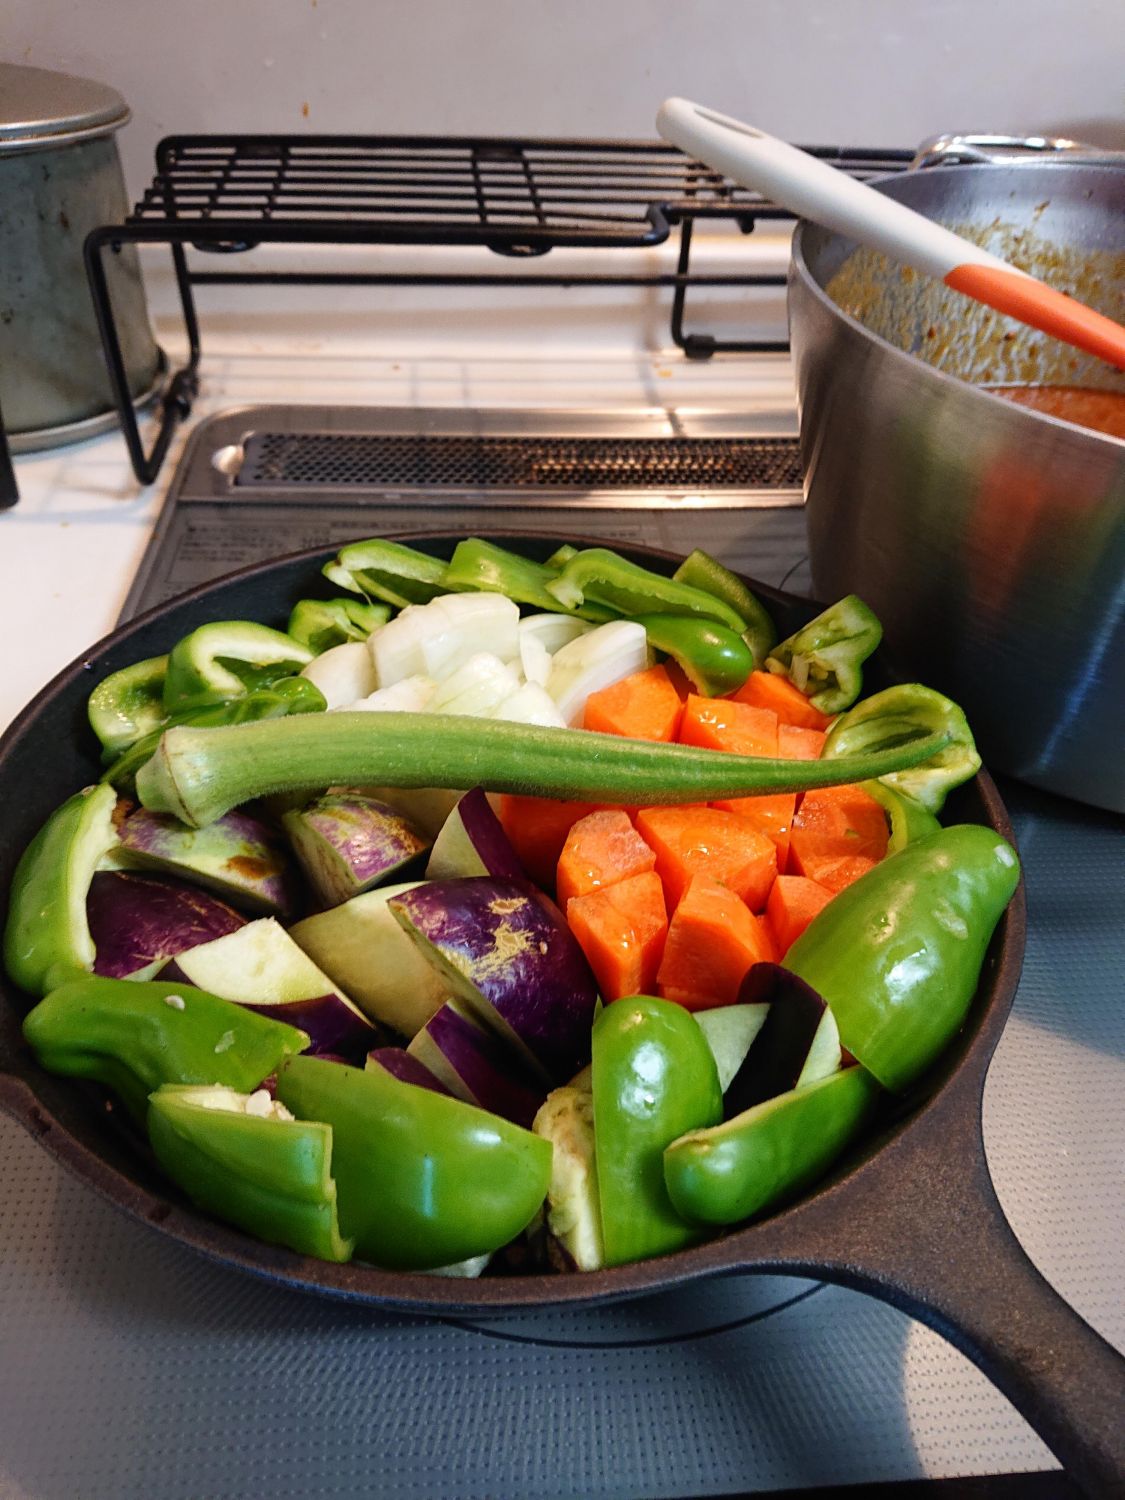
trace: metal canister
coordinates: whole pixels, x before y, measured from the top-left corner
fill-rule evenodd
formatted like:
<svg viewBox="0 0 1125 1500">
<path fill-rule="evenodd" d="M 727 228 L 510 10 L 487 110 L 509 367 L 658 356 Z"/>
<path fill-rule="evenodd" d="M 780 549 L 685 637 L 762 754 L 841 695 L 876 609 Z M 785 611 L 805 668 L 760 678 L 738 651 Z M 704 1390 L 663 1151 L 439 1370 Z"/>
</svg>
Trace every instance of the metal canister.
<svg viewBox="0 0 1125 1500">
<path fill-rule="evenodd" d="M 131 115 L 122 95 L 102 83 L 40 69 L 0 63 L 0 408 L 11 448 L 18 453 L 81 439 L 115 425 L 116 415 L 83 262 L 83 241 L 91 228 L 123 220 L 129 205 L 114 134 Z M 151 330 L 135 248 L 126 245 L 107 268 L 133 398 L 140 402 L 157 387 L 164 362 Z"/>
</svg>

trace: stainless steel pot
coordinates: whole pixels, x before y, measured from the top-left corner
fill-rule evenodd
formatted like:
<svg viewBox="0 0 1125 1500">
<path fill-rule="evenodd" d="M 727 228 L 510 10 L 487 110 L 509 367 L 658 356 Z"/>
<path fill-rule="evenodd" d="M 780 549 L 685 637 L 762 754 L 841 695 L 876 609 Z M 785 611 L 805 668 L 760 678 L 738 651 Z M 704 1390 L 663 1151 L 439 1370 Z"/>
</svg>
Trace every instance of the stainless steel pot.
<svg viewBox="0 0 1125 1500">
<path fill-rule="evenodd" d="M 83 242 L 91 228 L 122 221 L 129 208 L 114 132 L 129 119 L 129 110 L 118 92 L 100 83 L 34 68 L 0 65 L 0 407 L 12 450 L 24 451 L 76 440 L 115 425 L 116 415 L 83 262 Z M 154 391 L 162 368 L 162 357 L 152 336 L 135 249 L 126 245 L 107 268 L 132 396 L 141 401 Z"/>
<path fill-rule="evenodd" d="M 1034 784 L 1101 807 L 1125 813 L 1125 443 L 1013 405 L 972 383 L 1062 383 L 1125 390 L 1125 376 L 890 263 L 833 232 L 805 222 L 796 232 L 789 282 L 790 331 L 797 380 L 813 586 L 820 598 L 858 592 L 885 622 L 887 655 L 895 670 L 943 688 L 964 705 L 989 765 Z M 1125 164 L 1032 163 L 941 166 L 881 181 L 879 190 L 991 248 L 1118 319 L 1125 309 Z"/>
</svg>

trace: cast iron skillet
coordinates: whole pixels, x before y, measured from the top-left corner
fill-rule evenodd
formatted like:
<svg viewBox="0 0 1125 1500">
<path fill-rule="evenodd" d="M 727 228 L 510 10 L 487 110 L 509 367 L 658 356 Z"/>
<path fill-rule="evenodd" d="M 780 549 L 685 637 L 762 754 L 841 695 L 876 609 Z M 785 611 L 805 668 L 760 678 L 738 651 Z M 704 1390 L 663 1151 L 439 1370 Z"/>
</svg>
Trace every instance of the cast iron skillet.
<svg viewBox="0 0 1125 1500">
<path fill-rule="evenodd" d="M 0 1008 L 0 1103 L 67 1167 L 125 1212 L 217 1261 L 293 1287 L 393 1309 L 446 1315 L 612 1302 L 723 1274 L 750 1272 L 806 1275 L 868 1292 L 932 1326 L 971 1358 L 1008 1397 L 1080 1483 L 1096 1494 L 1125 1493 L 1125 1361 L 1059 1298 L 1021 1250 L 996 1199 L 985 1161 L 980 1118 L 984 1078 L 1016 990 L 1024 946 L 1025 912 L 1022 884 L 992 943 L 969 1023 L 913 1098 L 897 1108 L 834 1173 L 803 1199 L 756 1224 L 679 1254 L 590 1274 L 452 1280 L 321 1262 L 255 1241 L 203 1216 L 178 1195 L 124 1131 L 113 1128 L 96 1091 L 41 1072 L 22 1043 L 19 1027 L 28 1000 L 5 980 Z M 85 701 L 92 686 L 113 669 L 168 650 L 181 635 L 212 618 L 245 617 L 282 626 L 296 598 L 326 591 L 318 569 L 327 554 L 320 550 L 245 569 L 149 612 L 106 638 L 44 688 L 0 742 L 0 798 L 5 822 L 0 891 L 7 892 L 15 862 L 48 811 L 98 774 L 94 739 L 85 722 Z M 990 779 L 982 773 L 948 807 L 952 819 L 986 822 L 1012 838 L 1007 816 Z M 756 585 L 785 634 L 815 611 L 808 603 Z M 544 558 L 557 541 L 507 537 L 530 555 Z M 431 536 L 410 539 L 447 556 L 453 540 Z M 633 551 L 640 561 L 670 571 L 667 555 Z"/>
</svg>

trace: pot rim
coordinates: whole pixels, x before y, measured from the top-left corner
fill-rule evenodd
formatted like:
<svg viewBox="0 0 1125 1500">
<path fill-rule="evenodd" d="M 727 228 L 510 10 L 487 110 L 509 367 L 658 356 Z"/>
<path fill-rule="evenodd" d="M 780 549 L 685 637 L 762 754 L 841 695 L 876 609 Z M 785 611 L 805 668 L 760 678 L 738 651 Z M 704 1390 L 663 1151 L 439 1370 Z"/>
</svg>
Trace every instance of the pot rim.
<svg viewBox="0 0 1125 1500">
<path fill-rule="evenodd" d="M 1044 422 L 1067 436 L 1069 441 L 1106 447 L 1113 451 L 1125 450 L 1125 440 L 1004 399 L 985 385 L 979 385 L 938 368 L 873 331 L 833 300 L 811 271 L 805 255 L 805 240 L 807 232 L 820 231 L 838 241 L 862 247 L 847 236 L 801 217 L 797 222 L 792 240 L 789 274 L 789 297 L 796 281 L 826 310 L 855 333 L 879 347 L 888 356 L 917 372 L 917 378 L 930 379 L 938 386 L 971 390 L 995 407 L 1001 404 L 1012 420 L 1024 426 L 1028 432 L 1040 431 Z M 923 168 L 927 177 L 996 171 L 995 164 L 963 163 L 955 165 Z M 895 183 L 910 180 L 913 173 L 889 173 L 869 179 L 866 185 L 882 192 Z M 1037 160 L 1018 164 L 1017 170 L 1026 171 L 1039 167 L 1052 171 L 1075 170 L 1074 164 Z M 1082 170 L 1125 174 L 1125 162 L 1082 163 Z M 790 340 L 792 346 L 792 321 L 790 317 Z"/>
</svg>

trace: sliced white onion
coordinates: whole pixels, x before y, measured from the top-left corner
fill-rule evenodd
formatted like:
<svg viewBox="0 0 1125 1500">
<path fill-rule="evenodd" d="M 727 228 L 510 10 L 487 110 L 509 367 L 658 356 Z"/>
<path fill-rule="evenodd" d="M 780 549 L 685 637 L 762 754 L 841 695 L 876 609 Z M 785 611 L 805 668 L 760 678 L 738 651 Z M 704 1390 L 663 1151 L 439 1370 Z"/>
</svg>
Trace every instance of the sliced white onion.
<svg viewBox="0 0 1125 1500">
<path fill-rule="evenodd" d="M 561 648 L 582 635 L 590 633 L 594 629 L 593 625 L 572 615 L 547 613 L 538 613 L 521 619 L 519 626 L 520 635 L 536 638 L 547 652 L 552 655 Z"/>
<path fill-rule="evenodd" d="M 371 693 L 378 686 L 366 642 L 348 642 L 329 649 L 316 657 L 303 668 L 300 675 L 313 682 L 323 695 L 329 710 L 351 704 Z"/>
<path fill-rule="evenodd" d="M 544 687 L 534 682 L 527 682 L 520 687 L 495 710 L 491 717 L 507 721 L 559 728 L 566 728 L 566 723 L 554 701 Z"/>
<path fill-rule="evenodd" d="M 438 687 L 433 679 L 422 675 L 415 675 L 401 680 L 389 687 L 379 689 L 368 696 L 349 705 L 352 710 L 365 711 L 424 712 Z"/>
<path fill-rule="evenodd" d="M 551 655 L 538 638 L 532 635 L 526 635 L 521 630 L 519 639 L 520 649 L 520 659 L 524 678 L 528 682 L 545 687 L 550 675 L 551 663 Z"/>
<path fill-rule="evenodd" d="M 555 653 L 547 689 L 567 725 L 573 726 L 581 724 L 586 699 L 589 695 L 646 668 L 651 661 L 644 627 L 633 621 L 615 621 L 603 625 L 571 642 Z"/>
<path fill-rule="evenodd" d="M 486 652 L 480 652 L 471 657 L 439 684 L 427 706 L 430 712 L 485 717 L 490 716 L 504 701 L 518 690 L 520 683 L 516 671 L 496 656 Z"/>
<path fill-rule="evenodd" d="M 487 593 L 442 595 L 425 605 L 408 607 L 370 636 L 367 643 L 374 666 L 378 688 L 388 687 L 406 677 L 422 674 L 440 681 L 474 655 L 485 651 L 508 663 L 519 659 L 518 606 L 502 595 Z"/>
</svg>

